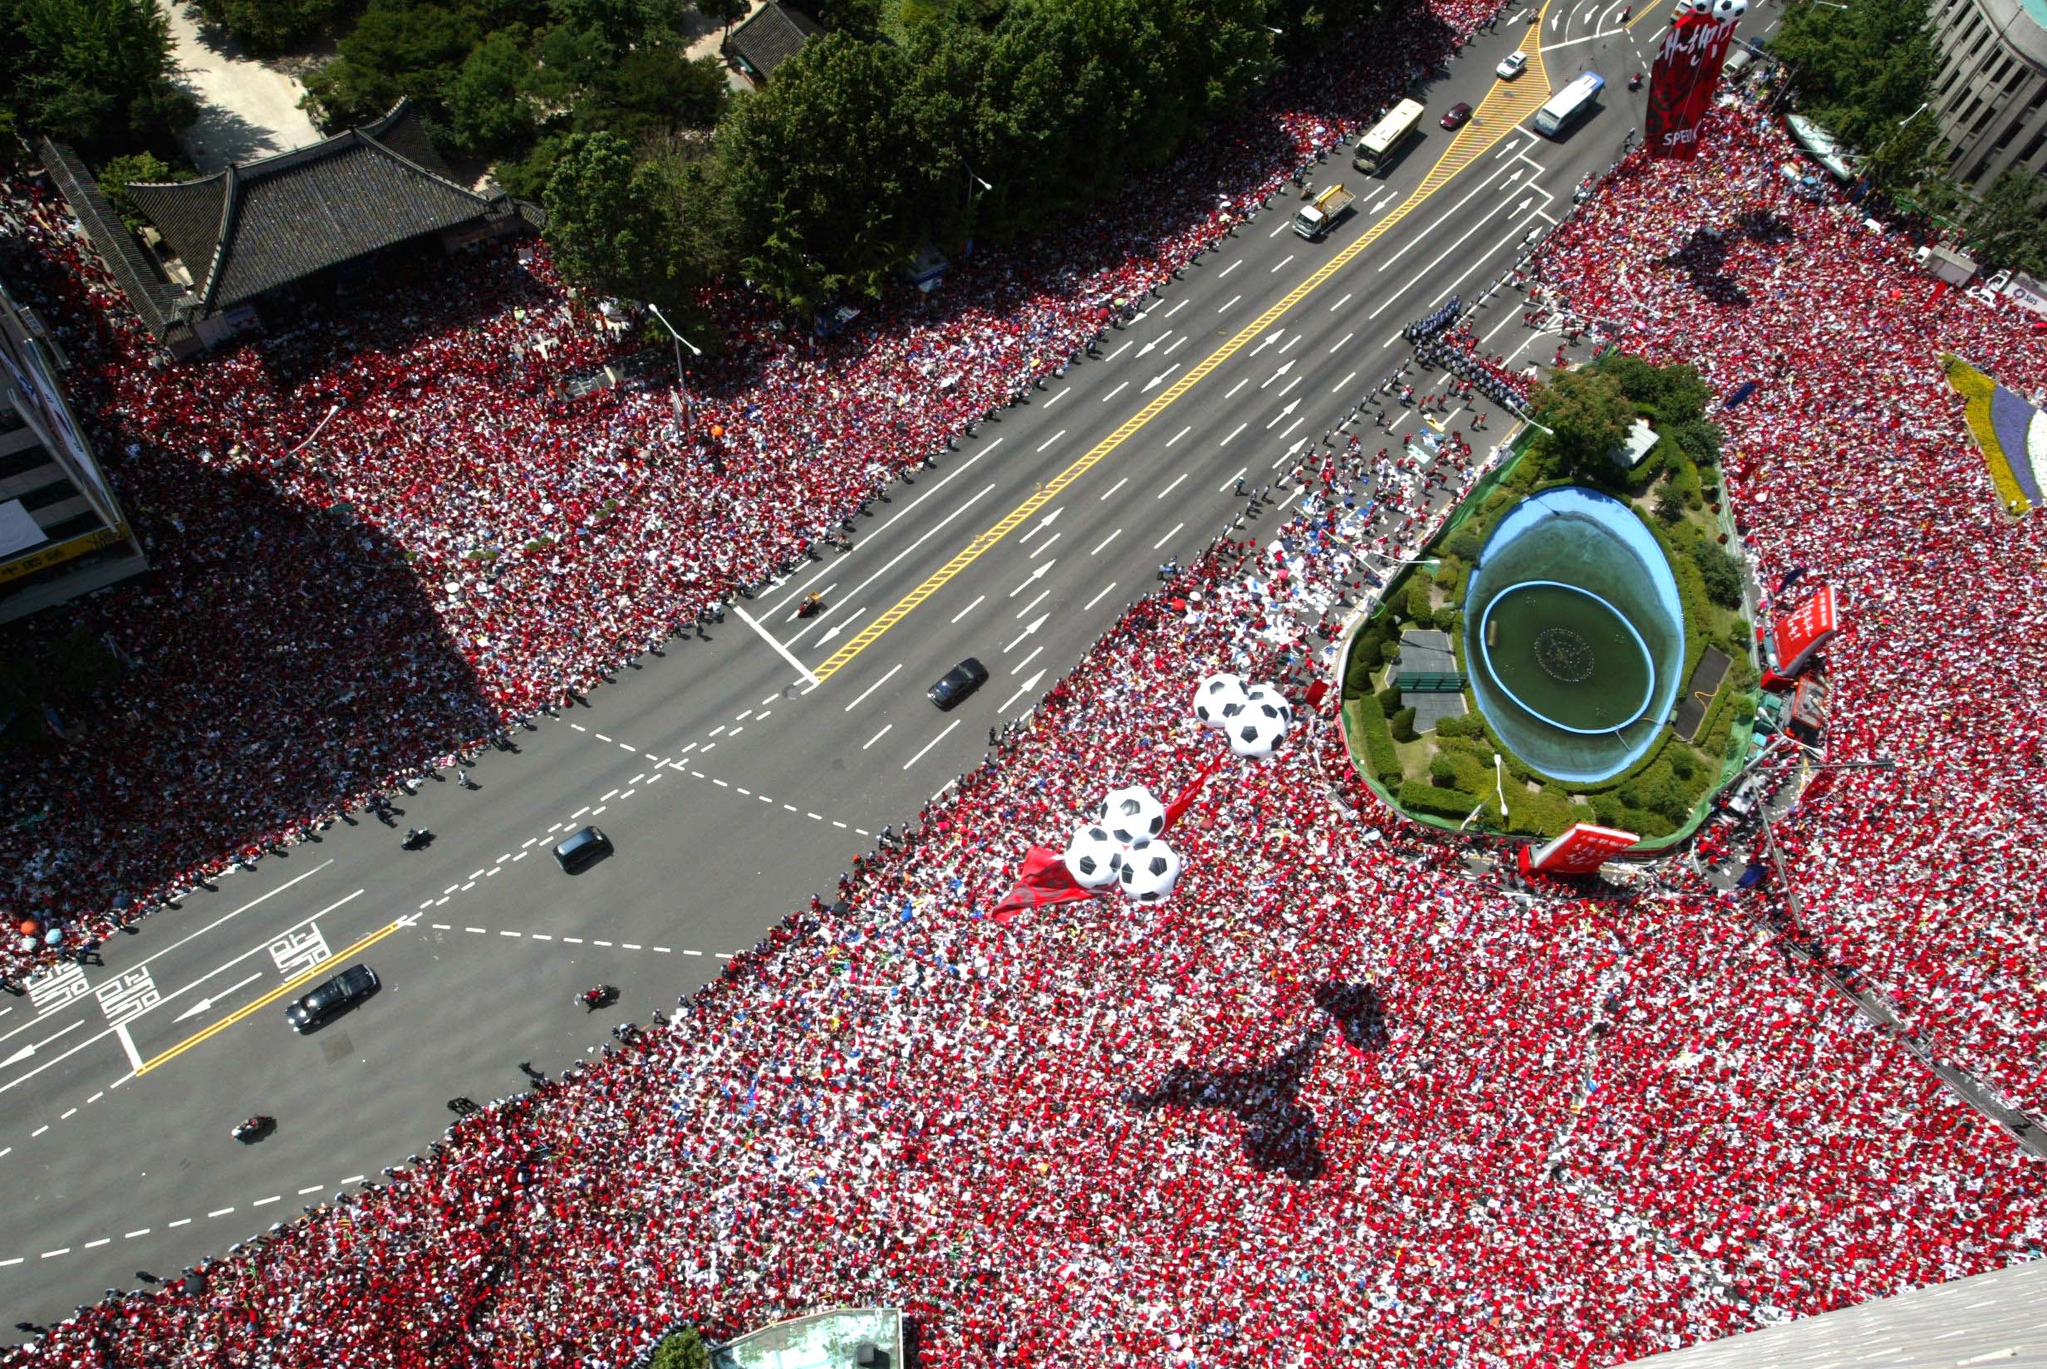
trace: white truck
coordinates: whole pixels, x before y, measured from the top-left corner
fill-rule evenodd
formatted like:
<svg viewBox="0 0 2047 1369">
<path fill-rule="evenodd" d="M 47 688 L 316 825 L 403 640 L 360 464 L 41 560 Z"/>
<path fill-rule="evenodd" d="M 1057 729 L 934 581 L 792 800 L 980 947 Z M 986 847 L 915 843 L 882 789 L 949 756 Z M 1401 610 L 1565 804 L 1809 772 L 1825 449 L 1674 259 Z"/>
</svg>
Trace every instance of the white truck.
<svg viewBox="0 0 2047 1369">
<path fill-rule="evenodd" d="M 2036 315 L 2047 317 L 2047 286 L 2023 273 L 1999 271 L 1988 280 L 1986 287 L 2011 303 Z"/>
<path fill-rule="evenodd" d="M 1942 246 L 1934 245 L 1919 248 L 1914 256 L 1920 266 L 1938 278 L 1958 286 L 1966 286 L 1975 276 L 1979 268 L 1975 261 L 1964 254 Z"/>
<path fill-rule="evenodd" d="M 1350 212 L 1354 205 L 1355 195 L 1339 183 L 1323 190 L 1297 212 L 1292 225 L 1298 236 L 1310 241 L 1319 240 L 1336 222 Z"/>
</svg>

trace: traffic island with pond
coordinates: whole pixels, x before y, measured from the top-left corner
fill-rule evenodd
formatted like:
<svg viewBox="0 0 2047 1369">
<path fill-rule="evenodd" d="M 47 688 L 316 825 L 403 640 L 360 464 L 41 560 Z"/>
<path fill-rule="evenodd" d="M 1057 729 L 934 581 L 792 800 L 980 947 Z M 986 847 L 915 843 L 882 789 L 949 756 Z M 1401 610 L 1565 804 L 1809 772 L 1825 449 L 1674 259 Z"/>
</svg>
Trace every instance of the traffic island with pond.
<svg viewBox="0 0 2047 1369">
<path fill-rule="evenodd" d="M 1343 718 L 1353 764 L 1384 800 L 1418 822 L 1505 835 L 1552 837 L 1581 822 L 1635 832 L 1646 848 L 1667 847 L 1691 834 L 1749 754 L 1759 695 L 1753 631 L 1744 613 L 1746 574 L 1722 500 L 1717 467 L 1720 431 L 1702 418 L 1709 395 L 1689 367 L 1651 368 L 1632 357 L 1611 357 L 1590 374 L 1632 418 L 1626 436 L 1598 461 L 1573 456 L 1567 439 L 1531 426 L 1502 463 L 1448 518 L 1441 533 L 1392 582 L 1343 644 Z"/>
</svg>

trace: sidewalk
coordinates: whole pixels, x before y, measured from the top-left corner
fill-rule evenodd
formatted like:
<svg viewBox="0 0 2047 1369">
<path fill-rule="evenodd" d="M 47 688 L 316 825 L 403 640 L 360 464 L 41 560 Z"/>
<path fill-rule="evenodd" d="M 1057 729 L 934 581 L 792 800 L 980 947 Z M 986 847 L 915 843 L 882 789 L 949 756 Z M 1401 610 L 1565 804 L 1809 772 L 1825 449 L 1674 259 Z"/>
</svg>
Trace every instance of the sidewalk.
<svg viewBox="0 0 2047 1369">
<path fill-rule="evenodd" d="M 203 20 L 196 8 L 179 0 L 166 4 L 179 84 L 193 96 L 201 108 L 197 119 L 177 136 L 200 173 L 211 173 L 229 164 L 278 153 L 321 140 L 321 135 L 297 103 L 306 92 L 297 80 L 243 56 L 237 43 Z"/>
</svg>

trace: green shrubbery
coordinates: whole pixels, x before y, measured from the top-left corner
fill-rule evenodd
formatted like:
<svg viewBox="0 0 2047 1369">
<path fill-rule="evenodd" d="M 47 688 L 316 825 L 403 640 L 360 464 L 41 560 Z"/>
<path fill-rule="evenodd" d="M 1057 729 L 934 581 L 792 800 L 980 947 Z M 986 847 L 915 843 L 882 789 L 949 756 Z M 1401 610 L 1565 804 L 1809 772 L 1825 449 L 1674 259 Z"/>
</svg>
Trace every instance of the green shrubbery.
<svg viewBox="0 0 2047 1369">
<path fill-rule="evenodd" d="M 1480 799 L 1473 794 L 1451 789 L 1437 787 L 1424 780 L 1413 779 L 1402 782 L 1397 791 L 1397 800 L 1402 808 L 1411 812 L 1462 821 L 1480 806 Z"/>
<path fill-rule="evenodd" d="M 1373 775 L 1388 784 L 1397 784 L 1402 778 L 1402 768 L 1389 728 L 1387 719 L 1376 698 L 1367 694 L 1350 701 L 1347 709 L 1353 754 L 1362 749 Z"/>
<path fill-rule="evenodd" d="M 699 1334 L 694 1328 L 685 1328 L 666 1337 L 658 1344 L 650 1361 L 649 1369 L 709 1369 L 710 1355 Z"/>
<path fill-rule="evenodd" d="M 1726 608 L 1738 608 L 1742 603 L 1744 576 L 1741 560 L 1715 543 L 1699 538 L 1687 547 L 1688 556 L 1700 573 L 1703 594 L 1712 602 Z"/>
<path fill-rule="evenodd" d="M 1411 707 L 1403 707 L 1392 715 L 1389 721 L 1392 737 L 1396 742 L 1407 743 L 1419 740 L 1415 727 L 1416 710 Z"/>
</svg>

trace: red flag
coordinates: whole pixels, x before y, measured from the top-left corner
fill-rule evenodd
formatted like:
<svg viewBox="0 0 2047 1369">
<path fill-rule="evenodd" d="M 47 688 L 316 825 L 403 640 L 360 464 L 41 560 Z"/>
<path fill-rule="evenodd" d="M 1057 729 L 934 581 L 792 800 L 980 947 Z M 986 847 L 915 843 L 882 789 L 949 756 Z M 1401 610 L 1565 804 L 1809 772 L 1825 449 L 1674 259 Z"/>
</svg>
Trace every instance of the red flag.
<svg viewBox="0 0 2047 1369">
<path fill-rule="evenodd" d="M 1027 853 L 1016 884 L 991 912 L 991 919 L 999 925 L 1007 925 L 1017 914 L 1071 901 L 1083 900 L 1094 896 L 1095 892 L 1079 885 L 1065 866 L 1062 851 L 1034 845 Z"/>
<path fill-rule="evenodd" d="M 1166 807 L 1164 821 L 1161 832 L 1169 831 L 1194 801 L 1206 780 L 1230 753 L 1226 751 L 1220 753 L 1201 769 L 1196 776 Z"/>
</svg>

